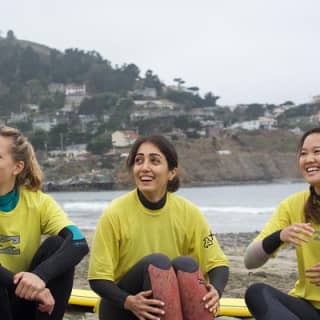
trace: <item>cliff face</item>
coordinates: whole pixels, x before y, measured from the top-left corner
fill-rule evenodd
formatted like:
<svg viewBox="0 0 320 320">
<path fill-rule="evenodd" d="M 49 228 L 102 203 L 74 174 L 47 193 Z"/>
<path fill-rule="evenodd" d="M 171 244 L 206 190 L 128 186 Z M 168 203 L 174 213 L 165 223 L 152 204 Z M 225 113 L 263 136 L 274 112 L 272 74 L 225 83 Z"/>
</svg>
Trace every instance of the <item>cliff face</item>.
<svg viewBox="0 0 320 320">
<path fill-rule="evenodd" d="M 178 152 L 180 171 L 182 186 L 189 186 L 208 185 L 264 181 L 269 182 L 277 180 L 296 180 L 301 178 L 297 168 L 296 146 L 299 137 L 287 132 L 262 132 L 254 134 L 232 135 L 228 134 L 222 135 L 217 138 L 177 141 L 173 141 Z M 125 169 L 124 162 L 118 164 L 114 172 L 115 187 L 119 188 L 126 187 L 131 185 L 131 178 Z M 223 150 L 228 152 L 220 152 Z"/>
<path fill-rule="evenodd" d="M 185 157 L 180 160 L 180 171 L 182 186 L 189 186 L 212 185 L 227 184 L 244 182 L 248 183 L 262 181 L 269 182 L 283 180 L 294 181 L 300 179 L 301 177 L 297 169 L 294 153 L 276 154 L 252 153 L 246 153 L 241 153 L 219 156 L 215 154 L 199 154 L 199 158 L 192 158 L 186 153 Z M 115 188 L 123 188 L 131 186 L 131 177 L 120 165 L 114 174 Z"/>
<path fill-rule="evenodd" d="M 193 140 L 188 139 L 173 141 L 179 155 L 179 171 L 181 178 L 182 187 L 206 185 L 215 185 L 237 183 L 252 183 L 260 181 L 269 182 L 283 180 L 295 181 L 301 178 L 297 168 L 296 148 L 299 137 L 289 132 L 276 130 L 277 131 L 260 131 L 252 133 L 244 133 L 232 134 L 224 132 L 214 138 L 198 139 Z M 113 169 L 99 169 L 99 160 L 94 158 L 85 162 L 62 162 L 49 167 L 44 166 L 48 190 L 67 190 L 122 189 L 132 187 L 132 180 L 126 168 L 125 159 L 113 161 L 110 165 Z"/>
</svg>

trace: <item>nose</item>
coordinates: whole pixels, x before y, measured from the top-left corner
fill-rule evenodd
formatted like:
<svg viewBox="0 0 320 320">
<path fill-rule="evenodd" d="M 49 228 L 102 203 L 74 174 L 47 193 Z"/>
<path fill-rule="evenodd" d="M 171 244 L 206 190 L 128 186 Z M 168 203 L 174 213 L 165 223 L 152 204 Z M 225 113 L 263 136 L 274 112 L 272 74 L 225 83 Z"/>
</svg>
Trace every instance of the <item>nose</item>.
<svg viewBox="0 0 320 320">
<path fill-rule="evenodd" d="M 141 169 L 144 171 L 145 171 L 149 170 L 150 166 L 149 168 L 149 161 L 147 160 L 143 162 Z"/>
</svg>

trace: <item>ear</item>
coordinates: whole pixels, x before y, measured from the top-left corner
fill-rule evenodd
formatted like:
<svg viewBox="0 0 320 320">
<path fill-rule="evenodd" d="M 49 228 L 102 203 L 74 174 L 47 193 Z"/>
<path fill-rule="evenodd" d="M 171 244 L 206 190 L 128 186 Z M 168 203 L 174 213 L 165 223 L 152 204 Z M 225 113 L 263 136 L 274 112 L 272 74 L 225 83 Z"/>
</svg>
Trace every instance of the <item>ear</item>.
<svg viewBox="0 0 320 320">
<path fill-rule="evenodd" d="M 177 168 L 173 168 L 175 169 L 169 170 L 168 179 L 170 181 L 171 181 L 176 177 L 177 173 Z"/>
<path fill-rule="evenodd" d="M 15 167 L 13 173 L 16 176 L 22 172 L 24 168 L 24 162 L 22 161 L 18 161 L 17 163 L 16 161 Z"/>
</svg>

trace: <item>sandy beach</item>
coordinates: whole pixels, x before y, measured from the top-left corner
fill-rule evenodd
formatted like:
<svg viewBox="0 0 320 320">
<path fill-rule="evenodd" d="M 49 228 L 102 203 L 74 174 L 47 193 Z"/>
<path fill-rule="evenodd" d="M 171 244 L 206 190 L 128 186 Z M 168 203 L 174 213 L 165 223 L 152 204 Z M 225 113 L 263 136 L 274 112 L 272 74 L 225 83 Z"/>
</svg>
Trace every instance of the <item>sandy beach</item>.
<svg viewBox="0 0 320 320">
<path fill-rule="evenodd" d="M 290 247 L 284 249 L 279 252 L 277 258 L 269 260 L 267 264 L 256 270 L 248 271 L 243 264 L 243 256 L 245 249 L 250 242 L 255 237 L 256 233 L 226 233 L 216 235 L 222 247 L 230 262 L 230 277 L 224 293 L 224 297 L 234 297 L 236 298 L 243 297 L 246 289 L 250 284 L 257 282 L 265 282 L 278 288 L 286 292 L 292 288 L 296 279 L 296 267 L 294 250 Z M 77 266 L 74 284 L 74 288 L 85 289 L 90 287 L 86 279 L 89 255 Z M 79 310 L 69 309 L 65 315 L 64 320 L 98 320 L 97 315 Z M 93 235 L 93 231 L 84 231 L 90 245 Z M 234 319 L 229 317 L 219 317 L 219 320 L 228 319 Z"/>
</svg>

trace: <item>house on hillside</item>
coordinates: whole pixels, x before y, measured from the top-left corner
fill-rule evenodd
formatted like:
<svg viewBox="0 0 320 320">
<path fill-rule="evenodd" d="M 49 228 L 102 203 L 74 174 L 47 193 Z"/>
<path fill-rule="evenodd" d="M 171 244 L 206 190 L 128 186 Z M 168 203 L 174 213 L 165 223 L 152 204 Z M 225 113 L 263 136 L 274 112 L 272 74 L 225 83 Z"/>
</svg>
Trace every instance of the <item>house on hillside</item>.
<svg viewBox="0 0 320 320">
<path fill-rule="evenodd" d="M 68 96 L 86 96 L 86 85 L 84 84 L 78 85 L 80 84 L 67 84 L 65 87 L 65 95 Z"/>
<path fill-rule="evenodd" d="M 53 94 L 56 93 L 64 93 L 65 95 L 65 85 L 62 83 L 51 83 L 48 85 L 48 89 L 49 93 Z"/>
<path fill-rule="evenodd" d="M 58 124 L 56 118 L 50 119 L 49 116 L 38 116 L 33 118 L 33 129 L 41 129 L 48 132 L 55 126 Z"/>
<path fill-rule="evenodd" d="M 119 130 L 112 133 L 112 143 L 113 147 L 117 147 L 121 148 L 122 147 L 126 147 L 130 146 L 135 142 L 138 137 L 138 134 L 133 130 Z"/>
<path fill-rule="evenodd" d="M 134 100 L 134 105 L 140 109 L 166 109 L 173 110 L 176 106 L 177 105 L 173 102 L 165 99 L 153 100 L 149 100 Z"/>
<path fill-rule="evenodd" d="M 146 98 L 156 98 L 157 96 L 157 92 L 155 88 L 144 88 L 140 89 L 135 89 L 133 93 L 134 95 L 139 96 Z"/>
<path fill-rule="evenodd" d="M 80 85 L 76 84 L 67 84 L 65 87 L 65 102 L 64 109 L 69 112 L 70 112 L 76 107 L 80 106 L 81 102 L 87 97 L 86 89 L 86 85 L 84 84 Z"/>
<path fill-rule="evenodd" d="M 270 130 L 277 126 L 277 120 L 271 117 L 259 117 L 258 119 L 260 123 L 260 127 L 266 129 Z"/>
<path fill-rule="evenodd" d="M 26 112 L 16 113 L 11 112 L 9 119 L 7 120 L 8 124 L 15 123 L 23 122 L 27 122 L 28 120 L 28 116 Z"/>
<path fill-rule="evenodd" d="M 261 125 L 260 121 L 258 120 L 252 120 L 250 121 L 238 122 L 233 124 L 230 128 L 233 129 L 241 129 L 250 131 L 255 130 L 256 130 L 260 129 Z"/>
</svg>

